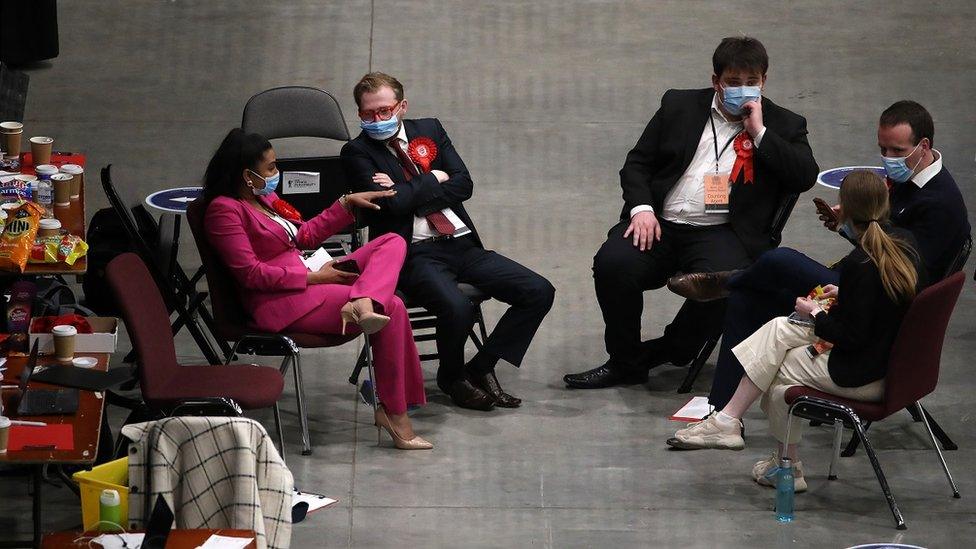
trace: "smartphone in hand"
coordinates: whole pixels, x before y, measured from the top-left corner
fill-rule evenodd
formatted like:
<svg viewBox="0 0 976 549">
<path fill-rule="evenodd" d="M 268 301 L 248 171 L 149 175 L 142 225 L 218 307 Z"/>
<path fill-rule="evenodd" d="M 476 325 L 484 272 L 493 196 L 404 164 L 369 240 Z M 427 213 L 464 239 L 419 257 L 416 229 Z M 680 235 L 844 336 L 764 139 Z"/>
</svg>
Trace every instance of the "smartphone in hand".
<svg viewBox="0 0 976 549">
<path fill-rule="evenodd" d="M 833 210 L 831 206 L 826 201 L 816 196 L 813 201 L 817 209 L 818 214 L 826 218 L 829 223 L 837 224 L 838 220 L 837 212 Z"/>
<path fill-rule="evenodd" d="M 359 267 L 355 260 L 351 259 L 339 261 L 333 264 L 333 268 L 340 271 L 350 273 L 357 274 L 361 274 Z"/>
</svg>

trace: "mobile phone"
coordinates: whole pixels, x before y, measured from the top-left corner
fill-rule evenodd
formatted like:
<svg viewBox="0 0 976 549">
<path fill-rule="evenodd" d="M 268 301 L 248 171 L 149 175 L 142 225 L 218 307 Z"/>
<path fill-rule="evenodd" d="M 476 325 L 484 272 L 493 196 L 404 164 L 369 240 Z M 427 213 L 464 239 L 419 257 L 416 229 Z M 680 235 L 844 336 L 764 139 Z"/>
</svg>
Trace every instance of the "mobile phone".
<svg viewBox="0 0 976 549">
<path fill-rule="evenodd" d="M 836 212 L 822 199 L 816 196 L 813 200 L 819 214 L 825 217 L 830 221 L 834 223 L 838 222 L 838 217 Z"/>
<path fill-rule="evenodd" d="M 357 274 L 361 274 L 358 265 L 355 260 L 351 259 L 339 261 L 333 264 L 333 268 L 337 270 L 349 273 Z"/>
</svg>

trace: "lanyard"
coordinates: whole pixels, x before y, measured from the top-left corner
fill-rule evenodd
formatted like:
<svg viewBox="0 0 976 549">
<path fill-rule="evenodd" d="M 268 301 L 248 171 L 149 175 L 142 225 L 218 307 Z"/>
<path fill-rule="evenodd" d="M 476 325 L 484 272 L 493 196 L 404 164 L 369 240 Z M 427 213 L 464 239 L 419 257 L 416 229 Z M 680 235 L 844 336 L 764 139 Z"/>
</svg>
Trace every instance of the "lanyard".
<svg viewBox="0 0 976 549">
<path fill-rule="evenodd" d="M 738 135 L 738 133 L 734 134 L 726 143 L 720 151 L 719 151 L 717 143 L 717 136 L 712 111 L 709 114 L 709 119 L 711 126 L 711 130 L 713 134 L 713 142 L 715 150 L 715 170 L 717 174 L 719 170 L 719 159 L 721 154 L 724 154 L 725 151 Z"/>
</svg>

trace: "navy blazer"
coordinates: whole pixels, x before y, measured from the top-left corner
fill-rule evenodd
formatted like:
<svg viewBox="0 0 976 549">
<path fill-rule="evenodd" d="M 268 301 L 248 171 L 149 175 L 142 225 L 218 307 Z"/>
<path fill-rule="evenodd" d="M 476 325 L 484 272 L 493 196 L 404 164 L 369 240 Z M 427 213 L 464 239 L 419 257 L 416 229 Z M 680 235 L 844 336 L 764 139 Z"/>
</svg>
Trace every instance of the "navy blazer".
<svg viewBox="0 0 976 549">
<path fill-rule="evenodd" d="M 473 184 L 468 170 L 439 121 L 433 118 L 403 121 L 408 141 L 420 136 L 426 136 L 433 140 L 437 147 L 437 153 L 430 167 L 447 173 L 450 179 L 440 184 L 432 173 L 424 173 L 407 180 L 403 170 L 397 159 L 384 142 L 369 138 L 364 132 L 343 146 L 340 154 L 346 176 L 350 179 L 350 187 L 356 191 L 387 190 L 371 180 L 376 172 L 386 173 L 394 182 L 395 196 L 379 200 L 380 210 L 363 210 L 365 221 L 369 228 L 371 238 L 390 232 L 398 234 L 408 242 L 412 241 L 414 216 L 423 216 L 449 206 L 471 231 L 478 246 L 483 246 L 470 217 L 463 206 L 463 202 L 472 196 Z"/>
<path fill-rule="evenodd" d="M 763 119 L 766 131 L 753 156 L 755 181 L 751 184 L 733 183 L 730 194 L 729 217 L 731 226 L 749 254 L 754 258 L 779 244 L 782 235 L 770 233 L 774 216 L 786 196 L 809 190 L 815 183 L 819 170 L 806 137 L 806 119 L 762 97 Z M 628 219 L 631 208 L 644 204 L 651 205 L 658 214 L 662 211 L 665 197 L 688 167 L 694 155 L 711 112 L 714 89 L 707 88 L 692 90 L 668 90 L 663 96 L 660 107 L 648 124 L 635 146 L 628 154 L 620 174 L 624 203 L 620 219 Z"/>
</svg>

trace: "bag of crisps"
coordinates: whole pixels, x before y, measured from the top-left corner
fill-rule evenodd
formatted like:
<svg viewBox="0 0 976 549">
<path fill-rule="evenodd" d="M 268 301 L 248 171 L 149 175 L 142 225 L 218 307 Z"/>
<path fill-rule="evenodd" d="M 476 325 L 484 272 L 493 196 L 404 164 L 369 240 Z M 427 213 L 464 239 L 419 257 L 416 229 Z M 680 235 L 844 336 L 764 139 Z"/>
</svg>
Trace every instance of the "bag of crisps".
<svg viewBox="0 0 976 549">
<path fill-rule="evenodd" d="M 9 212 L 3 233 L 0 237 L 0 270 L 21 273 L 26 266 L 39 226 L 42 210 L 35 203 L 27 202 L 18 208 Z"/>
<path fill-rule="evenodd" d="M 81 257 L 86 255 L 88 246 L 79 236 L 69 235 L 45 237 L 39 238 L 33 244 L 29 259 L 29 263 L 64 263 L 71 266 Z"/>
</svg>

